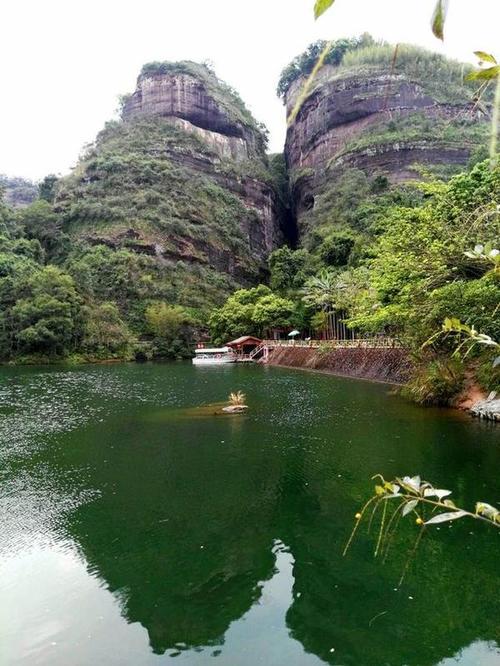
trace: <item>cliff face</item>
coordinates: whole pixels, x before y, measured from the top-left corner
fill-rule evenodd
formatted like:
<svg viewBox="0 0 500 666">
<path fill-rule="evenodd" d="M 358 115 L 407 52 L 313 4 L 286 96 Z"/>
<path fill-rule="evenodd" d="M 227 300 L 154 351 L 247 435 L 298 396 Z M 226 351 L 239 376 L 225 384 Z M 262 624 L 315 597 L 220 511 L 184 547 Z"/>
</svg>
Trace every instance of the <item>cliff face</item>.
<svg viewBox="0 0 500 666">
<path fill-rule="evenodd" d="M 209 131 L 212 140 L 216 141 L 224 155 L 237 159 L 244 159 L 255 156 L 261 151 L 262 146 L 259 142 L 260 134 L 246 124 L 244 116 L 222 103 L 220 95 L 218 100 L 211 96 L 206 80 L 200 80 L 196 75 L 196 69 L 191 73 L 180 70 L 162 71 L 157 72 L 146 72 L 139 77 L 136 90 L 124 103 L 122 116 L 126 120 L 140 116 L 161 116 L 187 120 L 186 128 L 191 127 L 200 128 Z"/>
<path fill-rule="evenodd" d="M 461 72 L 450 62 L 450 70 L 443 74 L 444 83 L 427 76 L 427 60 L 448 62 L 440 56 L 417 52 L 406 58 L 403 50 L 401 66 L 391 71 L 391 51 L 387 50 L 387 57 L 374 57 L 378 50 L 373 46 L 366 55 L 362 50 L 344 64 L 338 66 L 328 65 L 323 68 L 314 88 L 304 102 L 295 120 L 288 129 L 285 152 L 290 172 L 294 207 L 300 229 L 307 222 L 314 225 L 313 209 L 323 195 L 334 196 L 335 184 L 350 170 L 360 170 L 370 179 L 381 175 L 390 184 L 397 184 L 417 178 L 417 166 L 448 173 L 455 167 L 465 166 L 478 146 L 482 144 L 487 131 L 486 114 L 472 102 L 470 89 L 457 90 L 456 78 L 461 81 Z M 286 94 L 287 116 L 291 111 L 305 80 L 302 76 L 291 84 Z M 382 55 L 387 47 L 379 47 Z M 432 79 L 432 88 L 427 84 Z"/>
<path fill-rule="evenodd" d="M 34 182 L 20 177 L 10 177 L 0 174 L 0 189 L 3 190 L 3 196 L 6 203 L 13 207 L 21 208 L 29 205 L 38 197 L 38 187 Z"/>
<path fill-rule="evenodd" d="M 143 68 L 134 93 L 123 100 L 122 120 L 108 124 L 76 168 L 75 173 L 61 184 L 55 205 L 63 215 L 66 229 L 71 236 L 90 245 L 102 244 L 117 249 L 123 247 L 155 258 L 165 274 L 175 272 L 178 262 L 195 268 L 201 282 L 219 282 L 221 295 L 240 284 L 251 283 L 266 276 L 268 254 L 282 242 L 273 177 L 269 169 L 265 152 L 265 140 L 261 129 L 235 93 L 204 66 L 189 62 L 177 63 L 154 63 Z"/>
</svg>

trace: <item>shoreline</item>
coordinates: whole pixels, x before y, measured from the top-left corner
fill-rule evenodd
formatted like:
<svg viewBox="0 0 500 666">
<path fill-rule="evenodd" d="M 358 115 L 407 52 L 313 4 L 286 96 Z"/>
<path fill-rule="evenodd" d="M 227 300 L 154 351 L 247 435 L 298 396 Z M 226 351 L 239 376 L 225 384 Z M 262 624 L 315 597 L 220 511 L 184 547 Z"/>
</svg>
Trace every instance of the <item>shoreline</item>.
<svg viewBox="0 0 500 666">
<path fill-rule="evenodd" d="M 337 348 L 325 351 L 316 348 L 285 346 L 271 349 L 267 357 L 267 364 L 287 367 L 308 369 L 326 372 L 333 375 L 349 378 L 361 379 L 396 385 L 404 385 L 411 376 L 413 365 L 409 352 L 401 348 L 375 348 L 359 347 Z"/>
<path fill-rule="evenodd" d="M 397 386 L 401 387 L 405 385 L 405 383 L 388 380 L 378 379 L 367 377 L 362 377 L 343 374 L 327 369 L 308 367 L 287 365 L 275 363 L 261 363 L 262 366 L 267 367 L 271 367 L 309 372 L 314 373 L 328 375 L 334 377 L 356 381 L 371 382 L 369 383 L 384 384 L 390 386 Z"/>
</svg>

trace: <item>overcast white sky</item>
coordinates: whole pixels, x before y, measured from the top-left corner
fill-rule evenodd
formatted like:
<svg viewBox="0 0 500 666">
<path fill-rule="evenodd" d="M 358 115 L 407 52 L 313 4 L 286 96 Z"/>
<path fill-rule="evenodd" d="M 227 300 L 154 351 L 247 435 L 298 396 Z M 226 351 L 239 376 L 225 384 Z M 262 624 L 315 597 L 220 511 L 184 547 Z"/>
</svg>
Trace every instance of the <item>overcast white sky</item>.
<svg viewBox="0 0 500 666">
<path fill-rule="evenodd" d="M 451 0 L 444 45 L 432 36 L 429 25 L 435 0 L 337 0 L 333 8 L 317 21 L 313 21 L 312 0 L 64 0 L 3 0 L 1 11 L 0 54 L 0 173 L 39 179 L 48 173 L 65 173 L 74 165 L 83 145 L 93 139 L 106 120 L 114 117 L 119 94 L 133 91 L 136 77 L 143 63 L 154 60 L 210 60 L 219 76 L 237 89 L 256 117 L 267 125 L 271 133 L 271 150 L 282 150 L 285 130 L 283 107 L 274 94 L 281 68 L 311 42 L 319 38 L 351 36 L 367 31 L 377 38 L 415 43 L 444 52 L 456 59 L 475 61 L 472 51 L 480 49 L 499 54 L 500 0 Z"/>
</svg>

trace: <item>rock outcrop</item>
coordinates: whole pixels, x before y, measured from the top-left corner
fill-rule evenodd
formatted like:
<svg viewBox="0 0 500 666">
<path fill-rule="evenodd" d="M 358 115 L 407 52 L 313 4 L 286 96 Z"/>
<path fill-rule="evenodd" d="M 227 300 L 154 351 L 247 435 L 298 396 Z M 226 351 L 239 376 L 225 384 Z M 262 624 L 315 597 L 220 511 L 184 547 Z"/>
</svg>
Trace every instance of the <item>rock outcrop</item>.
<svg viewBox="0 0 500 666">
<path fill-rule="evenodd" d="M 416 49 L 400 47 L 395 66 L 391 61 L 395 52 L 388 46 L 372 46 L 357 51 L 338 65 L 324 65 L 313 88 L 303 103 L 294 121 L 288 128 L 285 152 L 290 173 L 294 209 L 300 227 L 315 225 L 314 217 L 311 213 L 318 199 L 328 191 L 330 197 L 334 196 L 335 185 L 350 169 L 362 170 L 368 178 L 383 177 L 389 184 L 397 184 L 417 178 L 417 166 L 447 174 L 466 165 L 474 152 L 485 140 L 487 129 L 487 114 L 485 108 L 474 104 L 470 90 L 462 85 L 463 72 L 458 65 L 440 56 Z M 300 77 L 291 83 L 285 97 L 288 115 L 292 111 L 306 78 Z M 436 69 L 431 77 L 430 67 Z"/>
<path fill-rule="evenodd" d="M 471 414 L 482 419 L 500 422 L 500 398 L 494 390 L 486 398 L 475 403 L 470 409 Z"/>
<path fill-rule="evenodd" d="M 91 246 L 102 244 L 116 249 L 123 248 L 154 257 L 165 270 L 171 272 L 179 262 L 196 268 L 200 282 L 220 282 L 220 299 L 236 286 L 266 279 L 268 256 L 282 241 L 276 191 L 265 151 L 265 135 L 235 92 L 222 82 L 205 66 L 190 62 L 146 64 L 138 78 L 135 93 L 122 98 L 122 121 L 108 123 L 70 177 L 60 184 L 55 206 L 63 215 L 65 226 L 71 236 Z"/>
<path fill-rule="evenodd" d="M 139 116 L 160 116 L 186 120 L 183 126 L 187 129 L 199 128 L 207 131 L 208 135 L 194 130 L 198 135 L 208 139 L 209 143 L 223 156 L 235 159 L 246 159 L 262 154 L 262 136 L 256 129 L 253 119 L 238 107 L 236 100 L 231 99 L 232 91 L 222 89 L 223 84 L 215 81 L 213 75 L 202 66 L 191 64 L 172 63 L 170 67 L 160 66 L 156 68 L 146 66 L 138 79 L 136 91 L 124 100 L 122 116 L 126 121 Z M 224 100 L 224 93 L 229 97 Z"/>
<path fill-rule="evenodd" d="M 3 190 L 3 198 L 7 204 L 15 208 L 21 208 L 29 205 L 38 197 L 38 188 L 37 184 L 29 180 L 19 177 L 10 177 L 0 174 L 0 190 Z"/>
</svg>

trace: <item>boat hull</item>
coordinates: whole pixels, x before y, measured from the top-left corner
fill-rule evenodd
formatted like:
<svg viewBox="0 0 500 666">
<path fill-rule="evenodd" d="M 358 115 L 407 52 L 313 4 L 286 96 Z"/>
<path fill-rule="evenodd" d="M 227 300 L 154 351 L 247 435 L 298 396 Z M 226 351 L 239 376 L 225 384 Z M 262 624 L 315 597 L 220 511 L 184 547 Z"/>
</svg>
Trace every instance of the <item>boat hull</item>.
<svg viewBox="0 0 500 666">
<path fill-rule="evenodd" d="M 235 363 L 236 359 L 232 358 L 193 358 L 191 362 L 195 365 L 218 365 L 231 363 Z"/>
</svg>

